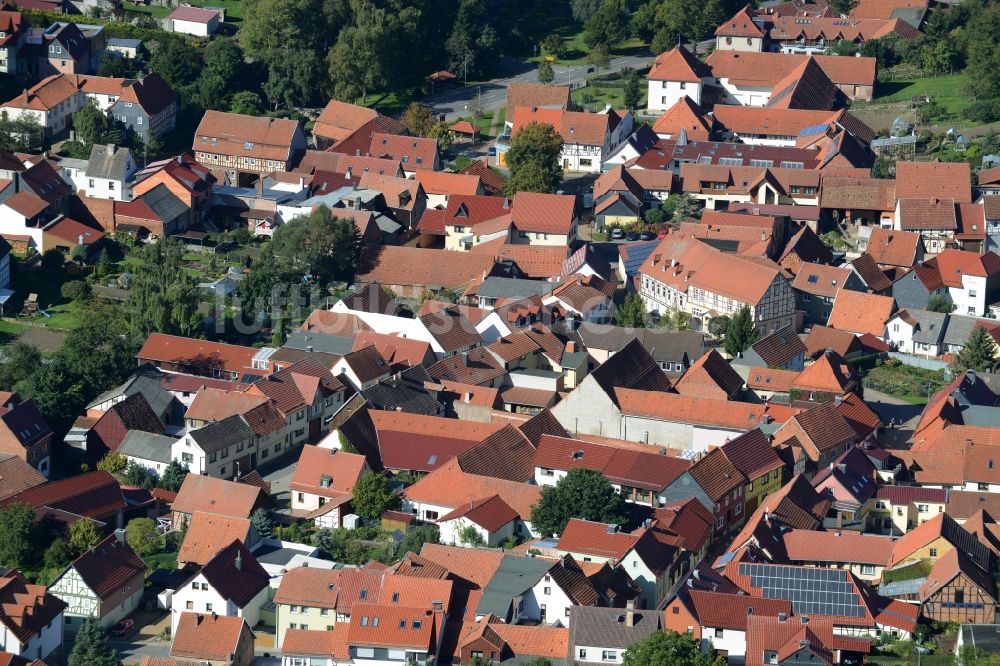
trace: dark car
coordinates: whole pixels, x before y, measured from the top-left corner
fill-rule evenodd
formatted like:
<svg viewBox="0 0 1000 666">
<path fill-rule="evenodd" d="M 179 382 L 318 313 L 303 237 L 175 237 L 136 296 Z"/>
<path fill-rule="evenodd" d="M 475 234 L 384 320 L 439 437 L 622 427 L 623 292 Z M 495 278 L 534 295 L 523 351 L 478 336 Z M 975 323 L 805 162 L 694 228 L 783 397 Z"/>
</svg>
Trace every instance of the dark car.
<svg viewBox="0 0 1000 666">
<path fill-rule="evenodd" d="M 625 235 L 623 230 L 619 227 L 614 227 L 610 233 L 610 238 L 617 240 L 622 239 Z"/>
<path fill-rule="evenodd" d="M 113 636 L 126 636 L 131 632 L 134 626 L 134 620 L 130 618 L 126 618 L 119 621 L 114 627 L 111 632 Z"/>
<path fill-rule="evenodd" d="M 628 241 L 635 241 L 639 239 L 640 235 L 638 231 L 631 230 L 626 234 L 625 239 Z"/>
<path fill-rule="evenodd" d="M 647 241 L 656 239 L 657 235 L 653 232 L 648 230 L 646 230 L 640 233 L 640 240 Z"/>
</svg>

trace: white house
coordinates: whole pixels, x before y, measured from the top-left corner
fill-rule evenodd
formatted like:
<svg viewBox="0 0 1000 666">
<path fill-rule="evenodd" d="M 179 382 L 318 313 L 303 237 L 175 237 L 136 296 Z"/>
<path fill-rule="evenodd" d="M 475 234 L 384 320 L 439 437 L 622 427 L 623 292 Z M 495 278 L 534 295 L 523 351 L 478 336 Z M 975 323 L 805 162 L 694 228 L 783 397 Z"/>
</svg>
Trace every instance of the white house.
<svg viewBox="0 0 1000 666">
<path fill-rule="evenodd" d="M 177 460 L 191 472 L 222 478 L 232 478 L 236 473 L 236 461 L 251 452 L 256 454 L 255 433 L 241 416 L 237 414 L 197 429 L 188 431 L 183 437 L 174 441 L 171 447 L 171 460 Z"/>
<path fill-rule="evenodd" d="M 130 183 L 137 170 L 137 166 L 128 148 L 120 148 L 110 145 L 94 145 L 89 159 L 84 169 L 71 169 L 70 173 L 71 181 L 76 191 L 93 198 L 109 199 L 119 201 L 131 201 Z"/>
<path fill-rule="evenodd" d="M 220 15 L 219 10 L 195 7 L 188 5 L 180 5 L 165 18 L 167 28 L 174 32 L 184 33 L 199 36 L 210 36 L 218 30 L 220 22 Z"/>
<path fill-rule="evenodd" d="M 498 162 L 505 165 L 505 154 L 509 144 L 509 139 L 524 127 L 532 123 L 551 125 L 564 141 L 560 158 L 562 167 L 564 171 L 600 173 L 603 162 L 614 154 L 622 143 L 632 134 L 634 127 L 634 118 L 628 111 L 622 116 L 610 108 L 598 113 L 579 112 L 548 108 L 516 107 L 510 134 L 498 139 Z"/>
<path fill-rule="evenodd" d="M 0 652 L 12 653 L 29 660 L 46 659 L 61 648 L 63 642 L 65 602 L 48 592 L 44 586 L 28 583 L 22 574 L 15 570 L 8 570 L 0 579 L 0 589 L 9 601 L 0 608 Z M 25 622 L 30 617 L 30 623 Z"/>
<path fill-rule="evenodd" d="M 656 58 L 648 75 L 648 98 L 647 105 L 650 111 L 665 112 L 686 96 L 696 104 L 701 104 L 703 88 L 703 79 L 710 74 L 709 69 L 683 46 L 678 46 L 670 51 L 664 52 Z"/>
<path fill-rule="evenodd" d="M 291 509 L 297 515 L 306 515 L 314 519 L 319 526 L 337 528 L 342 526 L 344 508 L 349 506 L 354 486 L 360 478 L 371 471 L 364 456 L 324 447 L 308 445 L 303 447 L 291 479 Z"/>
<path fill-rule="evenodd" d="M 948 314 L 918 309 L 907 308 L 896 311 L 886 323 L 885 340 L 899 351 L 904 353 L 935 357 L 941 355 L 945 332 L 949 317 Z"/>
<path fill-rule="evenodd" d="M 81 555 L 50 584 L 48 591 L 68 604 L 65 613 L 65 630 L 69 633 L 76 633 L 86 620 L 94 620 L 106 629 L 112 626 L 137 608 L 143 595 L 146 565 L 124 541 L 124 531 L 118 531 Z"/>
<path fill-rule="evenodd" d="M 174 592 L 171 603 L 171 629 L 174 634 L 183 612 L 193 612 L 243 618 L 249 626 L 255 626 L 260 619 L 260 609 L 268 600 L 270 576 L 242 542 L 234 540 L 232 544 L 222 549 L 203 567 Z"/>
<path fill-rule="evenodd" d="M 458 545 L 468 547 L 498 547 L 508 538 L 515 535 L 519 516 L 498 494 L 488 498 L 467 503 L 440 517 L 437 522 L 440 532 L 439 540 L 446 545 Z M 471 536 L 470 527 L 476 536 Z"/>
<path fill-rule="evenodd" d="M 83 89 L 84 83 L 83 77 L 66 74 L 55 74 L 44 79 L 18 96 L 2 105 L 3 111 L 11 121 L 24 116 L 34 117 L 44 129 L 47 137 L 58 135 L 70 125 L 72 116 L 77 111 L 86 103 L 87 98 Z"/>
</svg>

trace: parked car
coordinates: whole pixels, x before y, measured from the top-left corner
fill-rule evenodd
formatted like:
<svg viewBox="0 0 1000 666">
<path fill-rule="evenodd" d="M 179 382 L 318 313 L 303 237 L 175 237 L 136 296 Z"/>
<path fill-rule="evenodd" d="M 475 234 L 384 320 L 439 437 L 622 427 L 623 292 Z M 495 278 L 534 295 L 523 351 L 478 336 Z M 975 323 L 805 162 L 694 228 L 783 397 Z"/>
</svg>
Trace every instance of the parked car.
<svg viewBox="0 0 1000 666">
<path fill-rule="evenodd" d="M 621 240 L 624 236 L 624 232 L 622 228 L 618 227 L 613 227 L 610 233 L 610 238 L 616 240 Z"/>
<path fill-rule="evenodd" d="M 625 238 L 628 241 L 634 241 L 639 240 L 640 236 L 639 232 L 634 230 L 630 230 L 630 231 L 626 233 Z"/>
<path fill-rule="evenodd" d="M 134 620 L 130 618 L 126 618 L 119 621 L 113 628 L 111 633 L 115 636 L 125 636 L 129 634 L 134 627 Z"/>
<path fill-rule="evenodd" d="M 640 240 L 646 241 L 653 240 L 657 238 L 657 234 L 649 230 L 646 230 L 640 233 Z"/>
</svg>

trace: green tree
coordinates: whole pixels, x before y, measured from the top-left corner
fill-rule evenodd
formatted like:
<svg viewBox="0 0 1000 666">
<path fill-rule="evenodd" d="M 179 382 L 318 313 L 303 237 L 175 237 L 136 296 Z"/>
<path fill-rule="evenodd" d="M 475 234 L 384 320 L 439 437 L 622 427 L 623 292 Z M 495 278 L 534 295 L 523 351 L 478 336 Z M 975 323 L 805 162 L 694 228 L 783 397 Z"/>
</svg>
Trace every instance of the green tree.
<svg viewBox="0 0 1000 666">
<path fill-rule="evenodd" d="M 378 89 L 387 83 L 386 75 L 389 41 L 389 35 L 386 29 L 384 13 L 380 10 L 373 10 L 366 13 L 371 17 L 360 25 L 348 27 L 342 30 L 333 49 L 328 52 L 327 60 L 329 77 L 333 84 L 333 94 L 338 100 L 353 101 L 360 97 L 364 103 L 368 93 Z"/>
<path fill-rule="evenodd" d="M 216 38 L 209 42 L 203 53 L 204 68 L 202 74 L 211 73 L 218 75 L 231 86 L 236 86 L 239 82 L 244 61 L 244 55 L 236 39 Z"/>
<path fill-rule="evenodd" d="M 320 102 L 319 92 L 326 87 L 327 68 L 320 54 L 314 51 L 298 48 L 285 51 L 280 59 L 275 60 L 269 67 L 268 78 L 262 89 L 266 96 L 275 106 L 282 105 L 287 108 L 314 105 Z"/>
<path fill-rule="evenodd" d="M 624 499 L 614 489 L 608 479 L 599 472 L 583 468 L 575 468 L 553 486 L 542 487 L 539 502 L 531 508 L 531 524 L 541 535 L 556 535 L 561 533 L 570 519 L 574 518 L 616 524 L 624 523 L 628 517 Z"/>
<path fill-rule="evenodd" d="M 1000 98 L 1000 34 L 1000 5 L 992 4 L 976 12 L 975 20 L 970 22 L 965 28 L 967 43 L 966 54 L 969 94 L 977 99 L 991 99 Z"/>
<path fill-rule="evenodd" d="M 697 214 L 702 209 L 702 204 L 695 198 L 687 193 L 679 195 L 671 195 L 671 204 L 673 207 L 673 221 L 678 222 L 685 221 Z"/>
<path fill-rule="evenodd" d="M 234 93 L 230 101 L 230 112 L 245 115 L 257 115 L 261 112 L 262 104 L 260 97 L 257 93 L 247 90 Z"/>
<path fill-rule="evenodd" d="M 129 460 L 124 454 L 114 451 L 110 451 L 97 462 L 96 466 L 98 470 L 106 471 L 114 475 L 118 475 L 124 471 L 128 464 Z"/>
<path fill-rule="evenodd" d="M 543 84 L 551 84 L 555 77 L 554 70 L 551 63 L 547 60 L 542 60 L 539 64 L 537 72 L 538 81 Z"/>
<path fill-rule="evenodd" d="M 258 535 L 262 538 L 270 538 L 273 536 L 276 524 L 272 512 L 262 506 L 251 513 L 251 523 Z"/>
<path fill-rule="evenodd" d="M 272 328 L 272 332 L 271 345 L 274 347 L 281 347 L 287 342 L 288 324 L 287 319 L 279 316 L 273 321 Z"/>
<path fill-rule="evenodd" d="M 638 328 L 645 327 L 646 313 L 644 302 L 638 293 L 632 293 L 627 295 L 617 315 L 617 322 L 619 326 Z"/>
<path fill-rule="evenodd" d="M 221 110 L 228 108 L 227 82 L 215 72 L 204 70 L 195 85 L 194 98 L 198 105 L 204 109 Z"/>
<path fill-rule="evenodd" d="M 86 282 L 82 280 L 72 280 L 63 284 L 60 289 L 62 297 L 75 302 L 85 301 L 90 298 L 92 291 L 91 286 Z"/>
<path fill-rule="evenodd" d="M 329 208 L 320 205 L 308 215 L 294 218 L 276 230 L 271 241 L 270 249 L 273 257 L 291 271 L 310 275 L 323 287 L 334 281 L 348 281 L 354 277 L 360 240 L 353 220 L 335 220 Z"/>
<path fill-rule="evenodd" d="M 723 666 L 726 662 L 725 658 L 715 658 L 711 655 L 702 653 L 699 641 L 671 630 L 653 632 L 644 640 L 629 647 L 623 656 L 623 666 Z"/>
<path fill-rule="evenodd" d="M 133 518 L 125 527 L 125 538 L 127 543 L 140 557 L 151 555 L 161 550 L 163 546 L 163 537 L 159 532 L 155 521 L 149 518 Z"/>
<path fill-rule="evenodd" d="M 74 553 L 64 538 L 56 537 L 45 551 L 43 558 L 43 565 L 46 570 L 59 572 L 74 560 Z"/>
<path fill-rule="evenodd" d="M 562 170 L 560 162 L 563 140 L 551 125 L 531 122 L 512 137 L 511 144 L 506 156 L 506 163 L 512 173 L 505 186 L 507 196 L 512 196 L 520 191 L 543 192 L 554 192 L 562 180 Z"/>
<path fill-rule="evenodd" d="M 159 482 L 159 487 L 172 492 L 177 492 L 180 488 L 188 472 L 178 461 L 172 460 L 164 470 Z"/>
<path fill-rule="evenodd" d="M 439 543 L 439 531 L 437 527 L 433 525 L 423 525 L 412 529 L 406 533 L 399 546 L 397 553 L 400 557 L 405 556 L 407 552 L 419 553 L 425 543 L 435 544 Z"/>
<path fill-rule="evenodd" d="M 942 313 L 950 313 L 954 311 L 956 307 L 948 296 L 940 294 L 933 294 L 928 300 L 926 309 L 930 311 Z"/>
<path fill-rule="evenodd" d="M 124 470 L 116 476 L 120 483 L 131 486 L 143 488 L 149 490 L 155 488 L 158 480 L 158 475 L 152 470 L 133 461 L 129 461 Z"/>
<path fill-rule="evenodd" d="M 653 208 L 644 212 L 644 219 L 647 224 L 651 226 L 659 226 L 665 223 L 672 214 L 668 215 L 664 208 L 660 207 L 661 208 Z"/>
<path fill-rule="evenodd" d="M 399 496 L 390 489 L 388 478 L 383 474 L 368 473 L 362 476 L 355 485 L 353 493 L 353 503 L 356 514 L 368 520 L 376 520 L 386 511 L 398 506 Z"/>
<path fill-rule="evenodd" d="M 108 115 L 101 111 L 93 100 L 89 99 L 87 104 L 80 108 L 73 116 L 73 124 L 78 138 L 87 148 L 89 153 L 89 147 L 95 144 L 103 144 L 107 143 L 114 127 L 113 122 Z"/>
<path fill-rule="evenodd" d="M 149 61 L 150 70 L 154 71 L 176 91 L 182 90 L 197 80 L 201 70 L 199 54 L 192 44 L 187 39 L 177 36 L 169 36 L 165 33 L 160 33 L 164 35 L 159 42 Z"/>
<path fill-rule="evenodd" d="M 604 0 L 570 0 L 572 14 L 575 20 L 581 23 L 585 23 L 589 19 L 601 8 Z"/>
<path fill-rule="evenodd" d="M 565 41 L 558 33 L 551 33 L 542 40 L 541 45 L 542 52 L 555 59 L 560 60 L 566 58 L 567 49 Z"/>
<path fill-rule="evenodd" d="M 605 44 L 601 43 L 593 47 L 587 54 L 587 62 L 592 65 L 598 72 L 609 67 L 611 57 L 609 47 Z"/>
<path fill-rule="evenodd" d="M 755 342 L 759 336 L 759 332 L 755 324 L 749 306 L 743 305 L 731 319 L 726 331 L 724 344 L 726 352 L 733 358 L 738 356 Z"/>
<path fill-rule="evenodd" d="M 427 137 L 437 123 L 437 119 L 429 106 L 416 102 L 412 102 L 404 111 L 400 120 L 411 136 Z"/>
<path fill-rule="evenodd" d="M 23 568 L 28 565 L 32 557 L 34 524 L 35 517 L 34 510 L 29 504 L 13 503 L 0 509 L 0 565 L 11 568 Z"/>
<path fill-rule="evenodd" d="M 712 318 L 709 322 L 708 329 L 710 334 L 717 336 L 725 335 L 730 324 L 731 318 L 726 315 L 720 315 Z"/>
<path fill-rule="evenodd" d="M 103 248 L 100 253 L 96 266 L 96 274 L 100 277 L 106 277 L 114 272 L 114 264 L 111 259 L 109 254 L 107 248 Z"/>
<path fill-rule="evenodd" d="M 68 666 L 120 666 L 121 662 L 117 652 L 108 645 L 106 635 L 101 625 L 89 617 L 78 632 L 71 652 L 68 659 Z"/>
<path fill-rule="evenodd" d="M 858 4 L 858 0 L 830 0 L 829 7 L 839 16 L 848 16 Z"/>
<path fill-rule="evenodd" d="M 82 244 L 77 244 L 71 252 L 71 259 L 79 264 L 83 264 L 88 260 L 89 255 L 87 247 Z"/>
<path fill-rule="evenodd" d="M 635 69 L 625 68 L 622 72 L 622 76 L 624 80 L 623 99 L 626 108 L 633 110 L 637 109 L 641 104 L 643 89 L 643 80 Z"/>
<path fill-rule="evenodd" d="M 9 391 L 13 390 L 15 386 L 29 377 L 35 369 L 42 365 L 43 359 L 41 352 L 35 347 L 23 342 L 15 342 L 4 347 L 3 359 L 0 363 L 0 390 Z"/>
<path fill-rule="evenodd" d="M 43 253 L 40 261 L 42 270 L 47 273 L 54 273 L 61 272 L 65 264 L 65 258 L 62 252 L 56 248 L 51 248 Z"/>
<path fill-rule="evenodd" d="M 460 544 L 469 547 L 477 548 L 485 546 L 486 542 L 482 535 L 475 525 L 469 523 L 458 530 L 457 537 Z"/>
<path fill-rule="evenodd" d="M 585 22 L 584 39 L 585 44 L 592 49 L 599 46 L 603 46 L 607 49 L 623 40 L 628 36 L 629 26 L 629 16 L 625 0 L 604 0 L 599 9 Z"/>
<path fill-rule="evenodd" d="M 983 325 L 977 325 L 966 340 L 964 346 L 957 356 L 954 365 L 960 370 L 972 369 L 978 372 L 985 372 L 995 367 L 997 360 L 997 346 Z"/>
<path fill-rule="evenodd" d="M 69 538 L 68 543 L 75 556 L 78 556 L 101 542 L 101 535 L 93 521 L 87 519 L 85 520 L 79 520 L 71 524 L 68 533 Z"/>
<path fill-rule="evenodd" d="M 98 68 L 97 75 L 102 77 L 129 78 L 133 77 L 138 72 L 139 67 L 133 59 L 126 57 L 114 57 L 109 56 L 102 57 Z"/>
<path fill-rule="evenodd" d="M 145 245 L 137 254 L 139 261 L 134 271 L 126 309 L 131 327 L 137 337 L 144 340 L 150 333 L 157 332 L 168 334 L 190 335 L 201 326 L 201 315 L 197 312 L 200 296 L 197 283 L 182 267 L 183 245 L 174 239 L 166 239 L 159 242 Z"/>
</svg>

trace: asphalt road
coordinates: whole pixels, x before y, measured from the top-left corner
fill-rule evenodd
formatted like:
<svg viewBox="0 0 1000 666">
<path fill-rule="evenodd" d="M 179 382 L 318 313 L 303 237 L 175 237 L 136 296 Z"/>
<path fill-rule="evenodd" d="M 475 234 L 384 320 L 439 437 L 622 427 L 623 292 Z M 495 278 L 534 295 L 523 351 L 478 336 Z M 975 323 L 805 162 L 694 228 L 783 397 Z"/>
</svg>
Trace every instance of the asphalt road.
<svg viewBox="0 0 1000 666">
<path fill-rule="evenodd" d="M 510 77 L 494 79 L 479 85 L 455 88 L 430 96 L 424 100 L 437 114 L 444 114 L 447 120 L 453 120 L 468 115 L 475 106 L 477 98 L 482 111 L 489 112 L 504 106 L 506 99 L 506 86 L 512 82 L 537 82 L 537 68 L 532 68 Z M 592 65 L 581 64 L 569 66 L 554 66 L 555 79 L 552 84 L 561 85 L 580 86 L 587 77 Z M 648 66 L 652 61 L 652 55 L 622 56 L 613 58 L 608 69 L 601 73 L 619 72 L 626 67 L 637 69 Z"/>
</svg>

